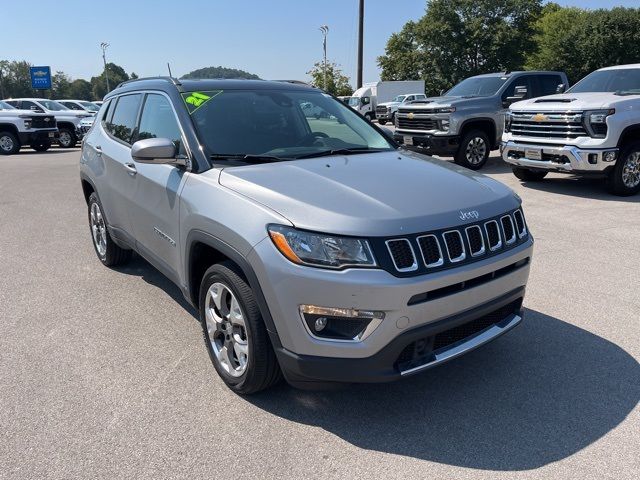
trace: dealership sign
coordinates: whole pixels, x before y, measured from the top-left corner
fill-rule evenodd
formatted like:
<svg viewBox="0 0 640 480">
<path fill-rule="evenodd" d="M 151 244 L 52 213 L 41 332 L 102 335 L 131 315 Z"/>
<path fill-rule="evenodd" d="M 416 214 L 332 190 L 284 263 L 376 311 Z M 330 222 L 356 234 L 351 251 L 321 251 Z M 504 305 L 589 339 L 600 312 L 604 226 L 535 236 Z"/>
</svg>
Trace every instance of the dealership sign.
<svg viewBox="0 0 640 480">
<path fill-rule="evenodd" d="M 30 68 L 31 82 L 33 89 L 51 89 L 51 71 L 49 66 L 38 66 Z"/>
</svg>

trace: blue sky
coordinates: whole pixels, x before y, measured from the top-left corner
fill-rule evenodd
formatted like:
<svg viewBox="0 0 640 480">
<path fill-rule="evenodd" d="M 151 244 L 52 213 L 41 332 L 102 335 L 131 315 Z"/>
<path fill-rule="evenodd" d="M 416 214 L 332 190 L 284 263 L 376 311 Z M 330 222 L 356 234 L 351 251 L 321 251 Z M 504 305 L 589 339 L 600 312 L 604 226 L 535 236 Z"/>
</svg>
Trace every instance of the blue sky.
<svg viewBox="0 0 640 480">
<path fill-rule="evenodd" d="M 329 24 L 328 59 L 338 62 L 355 85 L 357 42 L 357 0 L 103 0 L 20 0 L 3 2 L 2 24 L 0 28 L 0 59 L 26 60 L 34 64 L 51 65 L 53 71 L 63 70 L 74 78 L 87 78 L 102 71 L 100 41 L 110 42 L 107 60 L 112 61 L 141 76 L 166 74 L 166 62 L 170 61 L 174 75 L 181 75 L 197 68 L 215 65 L 244 69 L 267 79 L 308 79 L 306 73 L 322 56 L 320 25 Z M 427 0 L 365 0 L 364 81 L 373 81 L 380 77 L 375 58 L 383 53 L 389 35 L 401 29 L 405 21 L 418 19 L 424 12 Z M 639 7 L 639 0 L 557 0 L 559 4 L 602 9 L 617 5 Z"/>
</svg>

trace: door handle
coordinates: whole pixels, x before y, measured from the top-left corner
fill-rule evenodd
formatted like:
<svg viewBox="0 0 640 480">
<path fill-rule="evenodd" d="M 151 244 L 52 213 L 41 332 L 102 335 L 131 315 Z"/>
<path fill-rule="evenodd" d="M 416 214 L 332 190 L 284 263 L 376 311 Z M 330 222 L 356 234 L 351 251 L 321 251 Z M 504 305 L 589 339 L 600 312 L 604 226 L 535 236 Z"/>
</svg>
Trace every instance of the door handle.
<svg viewBox="0 0 640 480">
<path fill-rule="evenodd" d="M 137 174 L 137 170 L 134 164 L 132 163 L 126 163 L 125 162 L 124 167 L 131 176 L 132 174 L 132 176 Z"/>
</svg>

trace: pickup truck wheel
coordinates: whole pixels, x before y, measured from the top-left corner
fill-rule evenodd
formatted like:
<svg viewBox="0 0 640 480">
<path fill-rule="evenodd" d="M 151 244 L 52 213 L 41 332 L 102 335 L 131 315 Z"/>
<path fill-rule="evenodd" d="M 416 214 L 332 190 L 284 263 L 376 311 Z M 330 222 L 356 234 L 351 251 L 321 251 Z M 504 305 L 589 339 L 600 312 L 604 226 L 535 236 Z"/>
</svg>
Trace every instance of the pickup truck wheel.
<svg viewBox="0 0 640 480">
<path fill-rule="evenodd" d="M 622 149 L 621 154 L 607 180 L 607 186 L 610 192 L 619 196 L 628 196 L 636 194 L 640 191 L 640 142 L 635 142 Z"/>
<path fill-rule="evenodd" d="M 229 261 L 211 266 L 204 274 L 200 289 L 199 304 L 201 321 L 205 343 L 211 360 L 217 372 L 228 387 L 240 394 L 251 394 L 270 387 L 280 380 L 281 372 L 256 300 L 251 288 L 237 272 L 236 266 Z"/>
<path fill-rule="evenodd" d="M 488 159 L 490 150 L 488 137 L 482 130 L 473 130 L 465 135 L 455 155 L 455 162 L 460 165 L 473 170 L 478 170 L 482 168 Z"/>
<path fill-rule="evenodd" d="M 2 131 L 0 134 L 0 154 L 7 155 L 16 154 L 20 149 L 20 144 L 18 138 L 12 133 L 8 131 Z"/>
<path fill-rule="evenodd" d="M 381 125 L 385 125 L 387 122 L 386 120 L 382 119 L 378 119 L 378 123 Z"/>
<path fill-rule="evenodd" d="M 523 181 L 534 182 L 540 181 L 544 179 L 549 172 L 538 170 L 532 170 L 524 168 L 518 167 L 513 167 L 512 170 L 514 175 L 519 179 Z"/>
<path fill-rule="evenodd" d="M 51 142 L 47 141 L 31 144 L 31 148 L 36 151 L 39 152 L 43 152 L 48 150 L 51 146 Z"/>
<path fill-rule="evenodd" d="M 102 207 L 97 195 L 95 192 L 90 195 L 88 205 L 88 215 L 91 234 L 94 248 L 99 259 L 106 266 L 110 267 L 120 265 L 129 261 L 133 251 L 124 249 L 115 244 L 110 235 L 108 229 L 108 224 L 104 215 Z"/>
<path fill-rule="evenodd" d="M 72 148 L 76 146 L 77 140 L 76 136 L 73 132 L 66 128 L 60 128 L 59 131 L 59 137 L 58 142 L 60 147 L 65 148 Z"/>
</svg>

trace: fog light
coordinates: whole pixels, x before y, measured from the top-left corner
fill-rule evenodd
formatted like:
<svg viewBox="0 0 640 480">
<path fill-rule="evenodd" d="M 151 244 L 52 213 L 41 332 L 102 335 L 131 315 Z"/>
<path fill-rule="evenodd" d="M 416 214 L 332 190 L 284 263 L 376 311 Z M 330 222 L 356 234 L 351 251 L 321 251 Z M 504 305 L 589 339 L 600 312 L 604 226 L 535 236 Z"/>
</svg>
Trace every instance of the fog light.
<svg viewBox="0 0 640 480">
<path fill-rule="evenodd" d="M 325 317 L 320 317 L 316 319 L 314 326 L 315 331 L 319 332 L 323 330 L 326 327 L 327 323 L 327 318 Z"/>
<path fill-rule="evenodd" d="M 353 341 L 359 341 L 365 338 L 378 326 L 385 317 L 385 313 L 380 311 L 361 310 L 345 308 L 320 307 L 311 305 L 300 305 L 300 314 L 310 334 L 318 338 L 330 340 Z"/>
<path fill-rule="evenodd" d="M 613 150 L 612 151 L 608 151 L 603 153 L 603 161 L 606 162 L 614 162 L 616 159 L 617 155 L 617 151 Z"/>
</svg>

